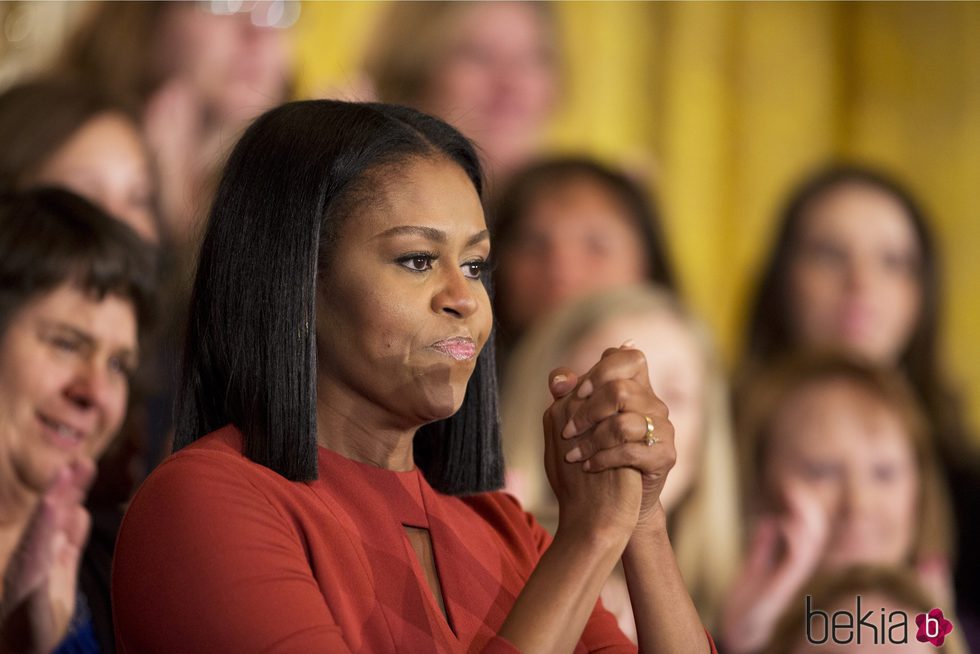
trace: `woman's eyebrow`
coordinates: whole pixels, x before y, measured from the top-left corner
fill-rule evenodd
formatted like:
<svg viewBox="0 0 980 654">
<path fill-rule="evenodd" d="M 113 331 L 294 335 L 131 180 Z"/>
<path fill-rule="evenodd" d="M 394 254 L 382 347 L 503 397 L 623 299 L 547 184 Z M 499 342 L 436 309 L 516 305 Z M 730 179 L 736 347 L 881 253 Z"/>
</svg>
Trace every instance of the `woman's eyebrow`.
<svg viewBox="0 0 980 654">
<path fill-rule="evenodd" d="M 98 345 L 98 340 L 91 334 L 67 322 L 54 320 L 54 321 L 43 320 L 41 323 L 41 329 L 45 331 L 61 331 L 69 333 L 83 343 L 86 347 L 95 349 Z M 130 358 L 135 362 L 139 360 L 139 350 L 138 346 L 134 348 L 125 345 L 120 349 L 123 355 Z"/>
<path fill-rule="evenodd" d="M 431 227 L 406 225 L 393 227 L 379 234 L 376 238 L 384 238 L 393 236 L 408 235 L 416 235 L 421 236 L 435 242 L 442 243 L 447 242 L 448 238 L 446 233 L 440 230 Z M 489 238 L 489 230 L 484 229 L 470 237 L 466 242 L 467 247 Z"/>
</svg>

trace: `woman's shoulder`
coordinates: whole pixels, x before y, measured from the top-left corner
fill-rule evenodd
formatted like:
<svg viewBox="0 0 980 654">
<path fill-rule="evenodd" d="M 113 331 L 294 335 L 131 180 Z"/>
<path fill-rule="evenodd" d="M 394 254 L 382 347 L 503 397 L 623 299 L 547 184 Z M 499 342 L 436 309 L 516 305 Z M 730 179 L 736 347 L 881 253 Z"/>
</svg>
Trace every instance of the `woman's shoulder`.
<svg viewBox="0 0 980 654">
<path fill-rule="evenodd" d="M 168 457 L 149 475 L 136 492 L 127 510 L 123 528 L 144 518 L 160 524 L 168 521 L 168 516 L 186 525 L 186 516 L 195 515 L 206 521 L 216 515 L 231 518 L 235 513 L 235 507 L 250 507 L 250 511 L 259 511 L 263 505 L 275 512 L 276 497 L 289 492 L 288 486 L 292 483 L 269 469 L 248 459 L 242 452 L 242 440 L 240 432 L 232 426 L 226 426 L 201 438 Z"/>
</svg>

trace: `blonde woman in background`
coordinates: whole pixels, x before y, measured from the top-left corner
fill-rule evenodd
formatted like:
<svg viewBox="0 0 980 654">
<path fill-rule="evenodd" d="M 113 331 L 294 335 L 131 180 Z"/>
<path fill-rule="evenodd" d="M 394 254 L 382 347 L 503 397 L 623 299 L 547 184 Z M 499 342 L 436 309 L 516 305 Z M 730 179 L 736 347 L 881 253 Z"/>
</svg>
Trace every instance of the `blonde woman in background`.
<svg viewBox="0 0 980 654">
<path fill-rule="evenodd" d="M 539 152 L 547 124 L 557 104 L 560 86 L 558 32 L 553 9 L 546 3 L 516 2 L 394 2 L 382 16 L 366 56 L 364 71 L 379 101 L 411 106 L 446 120 L 476 142 L 492 188 Z"/>
<path fill-rule="evenodd" d="M 603 351 L 629 340 L 647 357 L 651 385 L 667 405 L 675 428 L 677 461 L 660 498 L 669 520 L 669 532 L 683 577 L 705 624 L 710 628 L 721 600 L 738 565 L 740 535 L 735 464 L 728 406 L 728 389 L 707 327 L 685 310 L 675 296 L 655 285 L 633 286 L 589 297 L 568 306 L 527 335 L 515 351 L 503 388 L 502 423 L 508 489 L 547 527 L 553 529 L 557 522 L 557 504 L 541 468 L 545 447 L 539 436 L 541 415 L 549 400 L 539 381 L 554 367 L 565 366 L 584 374 Z M 603 593 L 604 604 L 616 614 L 625 633 L 636 636 L 621 571 L 616 571 Z"/>
<path fill-rule="evenodd" d="M 727 653 L 738 654 L 757 652 L 770 641 L 779 617 L 820 578 L 857 565 L 885 566 L 911 570 L 939 607 L 952 614 L 950 535 L 952 520 L 946 487 L 937 462 L 929 429 L 911 388 L 900 374 L 837 353 L 798 355 L 761 372 L 741 400 L 738 436 L 743 495 L 754 524 L 744 567 L 725 604 L 720 630 Z"/>
</svg>

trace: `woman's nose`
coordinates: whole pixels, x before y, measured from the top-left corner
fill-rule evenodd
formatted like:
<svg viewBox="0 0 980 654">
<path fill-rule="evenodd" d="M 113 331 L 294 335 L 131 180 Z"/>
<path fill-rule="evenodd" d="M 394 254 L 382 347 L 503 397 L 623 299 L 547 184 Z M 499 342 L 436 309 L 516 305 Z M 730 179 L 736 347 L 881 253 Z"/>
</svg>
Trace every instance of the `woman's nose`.
<svg viewBox="0 0 980 654">
<path fill-rule="evenodd" d="M 432 305 L 433 310 L 438 313 L 446 313 L 458 317 L 467 317 L 475 312 L 478 306 L 472 285 L 477 282 L 464 276 L 460 268 L 454 268 L 446 272 L 442 281 L 442 285 L 438 292 L 433 296 Z"/>
<path fill-rule="evenodd" d="M 88 410 L 101 406 L 106 402 L 111 392 L 107 372 L 100 367 L 97 362 L 84 362 L 79 368 L 64 391 L 66 398 L 79 409 Z"/>
</svg>

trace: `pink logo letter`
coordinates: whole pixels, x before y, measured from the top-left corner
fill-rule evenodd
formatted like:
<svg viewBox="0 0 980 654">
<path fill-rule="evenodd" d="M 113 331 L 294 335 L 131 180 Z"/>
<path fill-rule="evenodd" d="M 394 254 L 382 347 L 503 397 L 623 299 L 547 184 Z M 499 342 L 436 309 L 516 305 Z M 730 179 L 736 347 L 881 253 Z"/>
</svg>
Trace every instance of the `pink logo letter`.
<svg viewBox="0 0 980 654">
<path fill-rule="evenodd" d="M 920 642 L 928 642 L 936 647 L 940 647 L 943 645 L 945 638 L 953 629 L 953 624 L 944 617 L 942 610 L 936 607 L 927 613 L 916 615 L 915 622 L 918 628 L 916 636 L 916 640 Z"/>
</svg>

